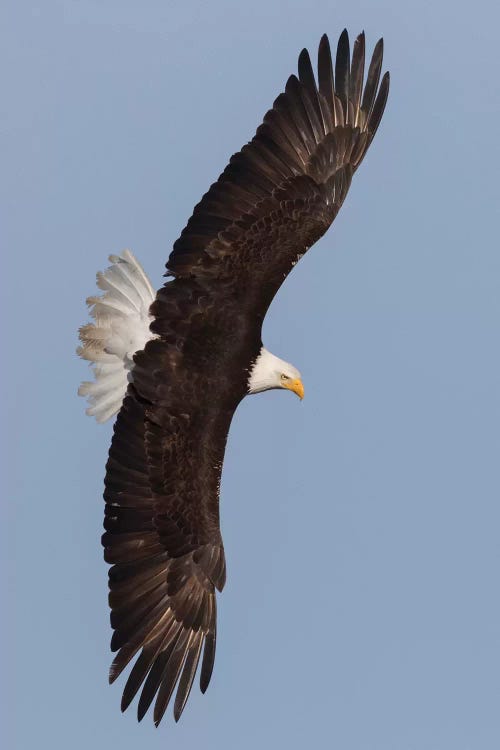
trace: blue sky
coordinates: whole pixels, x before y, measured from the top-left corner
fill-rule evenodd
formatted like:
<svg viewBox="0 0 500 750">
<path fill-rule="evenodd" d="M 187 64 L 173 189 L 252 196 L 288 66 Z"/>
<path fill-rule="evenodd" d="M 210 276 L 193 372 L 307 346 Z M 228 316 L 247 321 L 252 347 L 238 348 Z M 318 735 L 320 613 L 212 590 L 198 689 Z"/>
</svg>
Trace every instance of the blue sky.
<svg viewBox="0 0 500 750">
<path fill-rule="evenodd" d="M 499 464 L 500 410 L 498 191 L 499 166 L 498 9 L 494 3 L 365 1 L 254 2 L 9 1 L 2 7 L 2 206 L 3 288 L 1 302 L 4 338 L 2 418 L 7 489 L 2 510 L 2 546 L 5 715 L 1 724 L 9 748 L 186 748 L 326 747 L 359 750 L 494 750 L 500 746 Z M 383 123 L 334 226 L 292 272 L 273 304 L 264 327 L 265 346 L 302 370 L 307 394 L 304 402 L 275 391 L 244 400 L 232 424 L 222 484 L 222 520 L 229 579 L 219 603 L 219 639 L 214 679 L 205 697 L 195 688 L 179 725 L 168 715 L 156 731 L 149 716 L 138 726 L 133 710 L 119 714 L 120 684 L 108 688 L 109 638 L 106 573 L 100 546 L 103 472 L 112 428 L 88 420 L 75 389 L 88 372 L 74 354 L 77 327 L 86 320 L 85 297 L 94 291 L 95 272 L 107 266 L 107 255 L 131 247 L 158 287 L 168 253 L 199 198 L 253 131 L 295 67 L 302 46 L 314 52 L 323 31 L 334 41 L 345 25 L 353 37 L 364 27 L 369 47 L 383 34 L 393 83 Z"/>
</svg>

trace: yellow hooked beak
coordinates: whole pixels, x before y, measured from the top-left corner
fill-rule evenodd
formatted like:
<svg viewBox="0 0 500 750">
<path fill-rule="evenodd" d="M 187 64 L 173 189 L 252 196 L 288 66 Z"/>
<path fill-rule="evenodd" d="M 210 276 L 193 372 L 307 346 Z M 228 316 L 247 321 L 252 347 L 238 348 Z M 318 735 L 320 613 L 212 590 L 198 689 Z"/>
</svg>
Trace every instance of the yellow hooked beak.
<svg viewBox="0 0 500 750">
<path fill-rule="evenodd" d="M 298 378 L 296 379 L 290 380 L 284 383 L 283 382 L 284 387 L 290 390 L 296 394 L 302 400 L 304 397 L 304 387 L 302 381 Z"/>
</svg>

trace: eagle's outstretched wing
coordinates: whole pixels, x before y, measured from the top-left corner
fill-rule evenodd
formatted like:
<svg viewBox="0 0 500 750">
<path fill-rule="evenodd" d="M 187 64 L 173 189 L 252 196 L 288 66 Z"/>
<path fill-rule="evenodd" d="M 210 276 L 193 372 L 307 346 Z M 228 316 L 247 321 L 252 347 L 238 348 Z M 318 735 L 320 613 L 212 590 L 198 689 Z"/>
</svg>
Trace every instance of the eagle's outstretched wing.
<svg viewBox="0 0 500 750">
<path fill-rule="evenodd" d="M 315 80 L 308 52 L 304 49 L 299 57 L 298 76 L 292 75 L 252 140 L 232 157 L 226 169 L 203 197 L 176 243 L 167 263 L 167 270 L 175 277 L 191 276 L 210 284 L 215 295 L 222 279 L 230 278 L 233 285 L 237 284 L 241 306 L 248 305 L 249 314 L 264 316 L 270 301 L 295 263 L 328 229 L 345 199 L 353 174 L 363 159 L 381 120 L 389 91 L 389 73 L 385 73 L 379 87 L 384 41 L 377 42 L 369 67 L 364 90 L 365 40 L 363 32 L 355 39 L 351 63 L 348 33 L 345 29 L 339 38 L 334 71 L 327 35 L 321 38 L 318 54 L 318 86 Z"/>
<path fill-rule="evenodd" d="M 362 160 L 380 122 L 390 83 L 386 73 L 378 89 L 382 58 L 382 41 L 376 45 L 363 93 L 364 35 L 357 37 L 351 62 L 347 32 L 339 40 L 334 75 L 327 36 L 321 38 L 317 87 L 306 50 L 299 57 L 299 78 L 292 76 L 253 139 L 231 162 L 197 207 L 168 260 L 167 270 L 175 277 L 159 291 L 150 311 L 155 316 L 151 328 L 156 335 L 134 358 L 133 379 L 116 423 L 105 479 L 106 520 L 103 540 L 110 569 L 110 600 L 114 650 L 119 650 L 110 672 L 113 680 L 136 654 L 141 651 L 127 681 L 121 706 L 125 709 L 141 686 L 139 719 L 155 697 L 154 720 L 159 723 L 177 683 L 174 714 L 178 720 L 187 699 L 202 650 L 201 689 L 208 687 L 215 651 L 215 590 L 224 587 L 225 563 L 219 527 L 218 493 L 225 444 L 233 412 L 246 391 L 247 369 L 260 350 L 262 321 L 270 301 L 294 263 L 327 229 L 342 204 L 354 172 Z"/>
<path fill-rule="evenodd" d="M 181 413 L 149 408 L 138 399 L 133 392 L 126 397 L 117 419 L 108 461 L 105 488 L 106 505 L 103 541 L 106 561 L 112 564 L 109 574 L 111 621 L 114 631 L 111 648 L 118 653 L 109 672 L 113 682 L 138 651 L 142 650 L 130 674 L 123 693 L 122 710 L 126 709 L 145 680 L 138 706 L 138 719 L 142 718 L 155 697 L 154 721 L 159 724 L 178 680 L 179 684 L 174 707 L 175 719 L 179 718 L 188 697 L 203 647 L 204 651 L 200 681 L 202 692 L 208 687 L 215 654 L 216 624 L 215 587 L 222 590 L 225 580 L 225 558 L 219 529 L 218 488 L 225 440 L 220 441 L 220 430 L 227 434 L 228 426 L 219 414 L 220 424 L 208 435 L 205 420 Z M 208 442 L 199 448 L 194 445 L 199 440 Z M 149 356 L 156 357 L 154 347 Z"/>
</svg>

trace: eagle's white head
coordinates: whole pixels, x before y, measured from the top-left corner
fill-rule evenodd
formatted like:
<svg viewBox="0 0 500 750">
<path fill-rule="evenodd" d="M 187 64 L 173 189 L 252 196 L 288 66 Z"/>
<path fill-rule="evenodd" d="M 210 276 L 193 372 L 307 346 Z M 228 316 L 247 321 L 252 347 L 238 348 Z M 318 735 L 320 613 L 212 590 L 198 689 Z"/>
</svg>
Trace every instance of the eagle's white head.
<svg viewBox="0 0 500 750">
<path fill-rule="evenodd" d="M 249 372 L 248 385 L 248 393 L 252 394 L 267 390 L 276 388 L 287 389 L 297 394 L 301 400 L 304 396 L 304 388 L 301 379 L 300 372 L 292 365 L 280 359 L 262 347 L 259 354 Z"/>
</svg>

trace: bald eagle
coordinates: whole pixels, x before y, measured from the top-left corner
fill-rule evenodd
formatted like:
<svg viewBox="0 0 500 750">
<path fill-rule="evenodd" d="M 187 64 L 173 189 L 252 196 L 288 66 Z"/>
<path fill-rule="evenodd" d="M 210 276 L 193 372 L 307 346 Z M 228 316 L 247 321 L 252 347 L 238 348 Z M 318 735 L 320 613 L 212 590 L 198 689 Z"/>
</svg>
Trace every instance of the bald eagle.
<svg viewBox="0 0 500 750">
<path fill-rule="evenodd" d="M 200 688 L 205 693 L 212 675 L 216 641 L 216 590 L 222 591 L 227 573 L 219 522 L 219 488 L 227 436 L 234 411 L 245 395 L 276 388 L 286 389 L 303 398 L 304 390 L 299 371 L 264 348 L 260 334 L 268 306 L 293 266 L 332 224 L 347 194 L 354 173 L 362 161 L 383 116 L 389 88 L 389 73 L 380 78 L 384 42 L 376 43 L 364 85 L 365 34 L 356 37 L 351 58 L 348 34 L 345 29 L 339 38 L 334 66 L 326 34 L 319 43 L 317 82 L 307 50 L 300 52 L 297 77 L 293 74 L 256 131 L 255 137 L 230 159 L 228 166 L 199 202 L 166 262 L 168 281 L 156 294 L 140 264 L 129 251 L 110 257 L 111 267 L 97 276 L 102 295 L 88 299 L 93 322 L 81 328 L 79 354 L 92 363 L 95 381 L 82 384 L 78 392 L 89 399 L 88 413 L 101 422 L 118 413 L 106 468 L 105 486 L 104 559 L 110 564 L 109 577 L 113 661 L 109 675 L 112 683 L 135 656 L 120 705 L 124 711 L 142 687 L 137 709 L 140 721 L 154 700 L 154 723 L 159 724 L 175 689 L 174 716 L 177 721 L 185 707 L 202 653 Z"/>
</svg>

